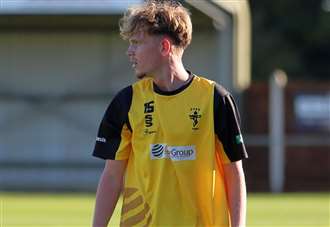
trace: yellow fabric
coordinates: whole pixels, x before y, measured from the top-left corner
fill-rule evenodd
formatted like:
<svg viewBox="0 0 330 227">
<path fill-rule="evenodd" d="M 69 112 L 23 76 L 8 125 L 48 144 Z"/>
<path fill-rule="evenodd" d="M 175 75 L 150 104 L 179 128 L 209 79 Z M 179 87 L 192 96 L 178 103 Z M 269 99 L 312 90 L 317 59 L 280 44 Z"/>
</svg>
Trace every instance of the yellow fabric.
<svg viewBox="0 0 330 227">
<path fill-rule="evenodd" d="M 133 95 L 131 107 L 128 114 L 132 133 L 124 126 L 121 136 L 121 143 L 116 154 L 116 159 L 122 159 L 129 158 L 125 177 L 124 196 L 121 221 L 121 226 L 228 226 L 229 218 L 222 169 L 221 164 L 230 162 L 214 132 L 213 109 L 213 102 L 214 82 L 195 76 L 189 87 L 177 94 L 168 96 L 159 94 L 154 92 L 152 79 L 141 80 L 133 85 Z M 150 150 L 155 149 L 155 156 Z M 155 157 L 160 153 L 165 156 Z M 179 159 L 175 154 L 182 154 Z M 197 121 L 194 126 L 194 116 Z"/>
<path fill-rule="evenodd" d="M 131 148 L 131 133 L 126 124 L 125 123 L 121 132 L 121 142 L 119 146 L 118 151 L 120 151 L 121 152 L 117 152 L 116 155 L 115 159 L 118 160 L 124 160 L 129 158 L 130 153 L 132 149 Z"/>
</svg>

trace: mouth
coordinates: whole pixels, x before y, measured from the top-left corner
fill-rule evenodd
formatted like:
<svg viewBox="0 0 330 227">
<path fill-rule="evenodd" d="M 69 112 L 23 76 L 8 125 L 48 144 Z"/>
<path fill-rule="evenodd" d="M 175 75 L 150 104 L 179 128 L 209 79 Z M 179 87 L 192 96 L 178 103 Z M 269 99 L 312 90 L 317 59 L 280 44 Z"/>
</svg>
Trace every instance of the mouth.
<svg viewBox="0 0 330 227">
<path fill-rule="evenodd" d="M 146 74 L 141 74 L 137 75 L 138 80 L 139 79 L 142 79 L 146 77 Z"/>
<path fill-rule="evenodd" d="M 136 60 L 131 58 L 130 60 L 132 68 L 135 69 L 137 65 L 137 61 Z"/>
<path fill-rule="evenodd" d="M 132 68 L 134 68 L 135 69 L 137 65 L 137 63 L 135 62 L 132 63 Z"/>
</svg>

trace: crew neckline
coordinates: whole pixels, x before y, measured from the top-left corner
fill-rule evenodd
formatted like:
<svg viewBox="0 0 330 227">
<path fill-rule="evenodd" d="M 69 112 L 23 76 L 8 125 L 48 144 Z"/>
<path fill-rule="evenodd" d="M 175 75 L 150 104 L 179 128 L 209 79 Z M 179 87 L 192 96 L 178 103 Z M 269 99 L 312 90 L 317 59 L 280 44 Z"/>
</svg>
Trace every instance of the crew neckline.
<svg viewBox="0 0 330 227">
<path fill-rule="evenodd" d="M 187 70 L 187 71 L 191 77 L 189 79 L 188 83 L 187 83 L 176 89 L 172 91 L 167 91 L 161 90 L 153 81 L 153 89 L 155 93 L 162 95 L 168 96 L 175 95 L 181 92 L 187 88 L 191 84 L 195 77 L 195 75 L 191 73 L 191 72 Z"/>
</svg>

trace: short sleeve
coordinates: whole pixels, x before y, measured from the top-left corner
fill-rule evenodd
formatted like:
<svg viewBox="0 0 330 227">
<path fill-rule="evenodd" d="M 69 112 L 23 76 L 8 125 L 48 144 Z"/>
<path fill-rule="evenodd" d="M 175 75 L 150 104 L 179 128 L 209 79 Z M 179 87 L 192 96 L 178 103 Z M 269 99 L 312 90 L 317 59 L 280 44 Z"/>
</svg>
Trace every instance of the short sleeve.
<svg viewBox="0 0 330 227">
<path fill-rule="evenodd" d="M 216 138 L 216 144 L 220 144 L 220 149 L 218 149 L 224 153 L 219 155 L 223 157 L 224 162 L 233 162 L 238 161 L 244 159 L 248 157 L 244 143 L 240 127 L 240 118 L 238 110 L 232 95 L 221 86 L 216 83 L 214 91 L 214 119 Z"/>
<path fill-rule="evenodd" d="M 104 159 L 121 160 L 128 159 L 129 155 L 131 151 L 131 129 L 129 121 L 128 114 L 130 108 L 132 97 L 132 88 L 133 87 L 129 86 L 118 93 L 115 97 L 111 102 L 106 111 L 100 124 L 93 153 L 93 157 L 94 156 Z"/>
</svg>

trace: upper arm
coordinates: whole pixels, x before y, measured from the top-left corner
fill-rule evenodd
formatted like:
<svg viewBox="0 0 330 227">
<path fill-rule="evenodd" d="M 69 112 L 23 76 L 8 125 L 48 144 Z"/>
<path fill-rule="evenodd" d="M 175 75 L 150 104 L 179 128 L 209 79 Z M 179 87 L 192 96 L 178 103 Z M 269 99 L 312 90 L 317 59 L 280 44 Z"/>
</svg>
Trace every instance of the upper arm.
<svg viewBox="0 0 330 227">
<path fill-rule="evenodd" d="M 233 177 L 243 174 L 243 170 L 242 161 L 240 160 L 241 161 L 237 161 L 229 163 L 223 165 L 224 172 L 227 177 Z"/>
<path fill-rule="evenodd" d="M 224 177 L 226 184 L 227 192 L 230 193 L 234 190 L 238 190 L 241 189 L 245 190 L 245 179 L 244 172 L 242 164 L 242 161 L 238 161 L 229 163 L 223 165 Z"/>
<path fill-rule="evenodd" d="M 215 131 L 217 143 L 223 146 L 216 146 L 220 148 L 220 155 L 225 157 L 221 159 L 226 163 L 235 162 L 241 160 L 248 157 L 244 143 L 242 137 L 240 126 L 240 119 L 237 107 L 233 98 L 229 92 L 219 85 L 216 84 L 214 91 L 214 117 Z"/>
<path fill-rule="evenodd" d="M 103 159 L 120 160 L 127 159 L 129 155 L 130 151 L 131 129 L 128 114 L 130 108 L 132 97 L 132 87 L 130 86 L 120 91 L 112 101 L 106 111 L 99 127 L 98 133 L 93 154 L 94 156 L 99 157 Z"/>
<path fill-rule="evenodd" d="M 104 173 L 109 177 L 114 178 L 119 180 L 123 180 L 122 179 L 124 175 L 127 163 L 127 160 L 109 160 L 111 159 L 107 160 L 106 161 L 104 169 Z"/>
</svg>

